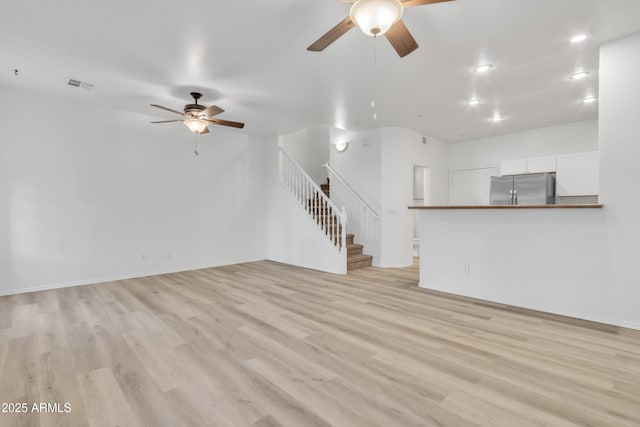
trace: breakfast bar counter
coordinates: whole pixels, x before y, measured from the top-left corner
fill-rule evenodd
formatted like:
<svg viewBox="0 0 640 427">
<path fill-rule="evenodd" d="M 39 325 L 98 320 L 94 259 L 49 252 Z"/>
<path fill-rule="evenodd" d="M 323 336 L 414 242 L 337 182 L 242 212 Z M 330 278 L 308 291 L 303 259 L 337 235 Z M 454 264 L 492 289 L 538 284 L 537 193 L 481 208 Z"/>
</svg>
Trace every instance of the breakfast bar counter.
<svg viewBox="0 0 640 427">
<path fill-rule="evenodd" d="M 420 287 L 494 302 L 596 321 L 603 320 L 593 314 L 602 311 L 596 304 L 601 298 L 582 285 L 596 281 L 607 284 L 614 261 L 599 250 L 586 250 L 590 248 L 607 248 L 610 243 L 604 230 L 607 219 L 602 204 L 562 205 L 550 205 L 482 206 L 466 205 L 409 206 L 419 212 L 419 247 Z"/>
</svg>

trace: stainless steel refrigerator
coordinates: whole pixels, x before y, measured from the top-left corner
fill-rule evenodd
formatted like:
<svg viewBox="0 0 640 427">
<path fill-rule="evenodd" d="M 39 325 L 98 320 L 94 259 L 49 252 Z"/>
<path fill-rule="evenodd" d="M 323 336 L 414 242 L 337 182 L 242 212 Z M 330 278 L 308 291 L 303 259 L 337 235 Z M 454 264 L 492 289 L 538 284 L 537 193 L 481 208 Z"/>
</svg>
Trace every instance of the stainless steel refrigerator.
<svg viewBox="0 0 640 427">
<path fill-rule="evenodd" d="M 540 173 L 538 174 L 533 174 L 491 177 L 490 200 L 490 205 L 534 205 L 555 204 L 555 176 L 548 173 Z"/>
</svg>

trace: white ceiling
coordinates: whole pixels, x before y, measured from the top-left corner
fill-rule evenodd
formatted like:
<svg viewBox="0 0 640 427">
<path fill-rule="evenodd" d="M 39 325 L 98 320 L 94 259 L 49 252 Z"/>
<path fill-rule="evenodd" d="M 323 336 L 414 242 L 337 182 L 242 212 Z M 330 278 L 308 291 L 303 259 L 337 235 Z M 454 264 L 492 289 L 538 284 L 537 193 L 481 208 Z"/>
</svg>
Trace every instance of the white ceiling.
<svg viewBox="0 0 640 427">
<path fill-rule="evenodd" d="M 147 106 L 155 102 L 178 110 L 189 101 L 189 91 L 203 91 L 205 105 L 215 103 L 226 110 L 219 118 L 246 122 L 244 133 L 255 135 L 283 134 L 324 123 L 351 130 L 385 126 L 404 126 L 449 142 L 596 118 L 597 104 L 586 106 L 579 101 L 588 93 L 597 94 L 598 45 L 640 30 L 640 0 L 461 0 L 407 9 L 403 19 L 421 48 L 404 58 L 399 58 L 384 38 L 376 39 L 377 62 L 373 60 L 374 41 L 355 28 L 321 53 L 306 52 L 306 47 L 348 15 L 350 5 L 334 0 L 250 0 L 238 1 L 192 0 L 188 2 L 157 0 L 109 0 L 5 1 L 0 19 L 0 64 L 0 84 L 27 87 L 142 115 L 140 120 L 173 119 L 171 114 Z M 96 85 L 90 92 L 66 84 L 70 77 Z M 592 72 L 584 81 L 570 81 L 569 74 L 582 67 Z M 495 67 L 488 73 L 479 75 L 472 72 L 474 64 L 487 61 Z M 584 31 L 591 37 L 581 45 L 571 45 L 568 38 Z M 475 94 L 486 102 L 472 109 L 464 102 Z M 507 118 L 497 125 L 488 120 L 497 110 Z M 370 102 L 375 93 L 378 121 L 373 120 Z M 12 69 L 21 70 L 16 78 Z"/>
</svg>

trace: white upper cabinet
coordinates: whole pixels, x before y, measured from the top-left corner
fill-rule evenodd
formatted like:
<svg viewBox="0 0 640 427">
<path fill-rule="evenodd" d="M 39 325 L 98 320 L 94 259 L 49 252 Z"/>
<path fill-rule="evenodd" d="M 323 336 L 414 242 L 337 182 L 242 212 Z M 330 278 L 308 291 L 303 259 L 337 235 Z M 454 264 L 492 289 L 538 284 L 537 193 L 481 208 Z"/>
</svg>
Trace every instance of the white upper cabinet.
<svg viewBox="0 0 640 427">
<path fill-rule="evenodd" d="M 585 196 L 598 195 L 599 191 L 599 157 L 598 152 L 585 152 L 583 153 L 578 153 L 559 155 L 557 157 L 556 190 L 557 196 Z"/>
<path fill-rule="evenodd" d="M 556 156 L 543 156 L 545 157 L 540 157 L 521 159 L 503 160 L 500 164 L 500 175 L 514 175 L 531 173 L 556 172 Z"/>
<path fill-rule="evenodd" d="M 545 157 L 527 158 L 527 173 L 537 173 L 552 172 L 556 172 L 556 156 L 543 156 Z"/>
<path fill-rule="evenodd" d="M 527 170 L 527 159 L 513 159 L 511 160 L 505 160 L 500 162 L 500 175 L 508 175 L 525 174 Z"/>
</svg>

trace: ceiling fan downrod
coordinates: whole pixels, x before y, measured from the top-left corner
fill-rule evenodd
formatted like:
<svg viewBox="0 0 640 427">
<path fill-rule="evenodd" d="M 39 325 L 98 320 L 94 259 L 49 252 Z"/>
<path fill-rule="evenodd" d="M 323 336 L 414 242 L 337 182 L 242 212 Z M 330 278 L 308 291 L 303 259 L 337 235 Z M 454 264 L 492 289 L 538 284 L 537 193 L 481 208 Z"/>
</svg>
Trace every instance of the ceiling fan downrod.
<svg viewBox="0 0 640 427">
<path fill-rule="evenodd" d="M 191 92 L 190 95 L 194 98 L 196 106 L 197 104 L 198 106 L 198 98 L 199 100 L 202 96 L 202 94 L 197 92 Z"/>
</svg>

